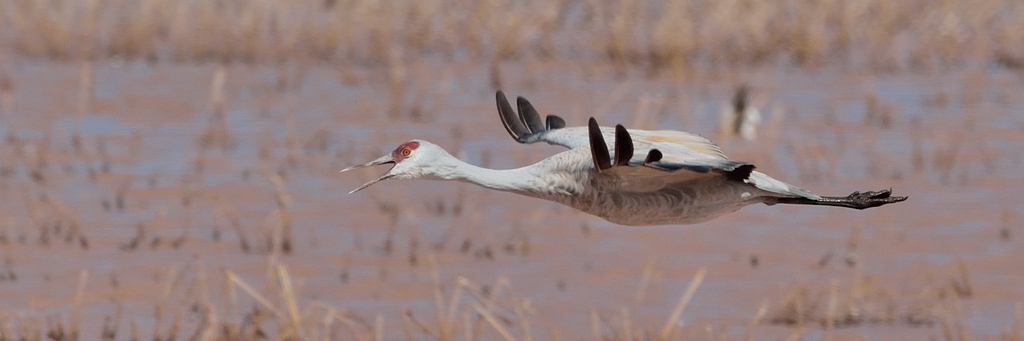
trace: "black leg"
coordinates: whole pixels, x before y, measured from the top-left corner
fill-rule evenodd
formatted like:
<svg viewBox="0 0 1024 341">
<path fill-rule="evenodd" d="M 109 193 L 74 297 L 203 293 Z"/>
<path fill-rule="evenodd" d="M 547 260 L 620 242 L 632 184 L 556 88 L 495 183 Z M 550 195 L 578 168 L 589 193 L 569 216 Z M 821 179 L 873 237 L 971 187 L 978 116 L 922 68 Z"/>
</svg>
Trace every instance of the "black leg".
<svg viewBox="0 0 1024 341">
<path fill-rule="evenodd" d="M 908 198 L 906 196 L 891 196 L 891 190 L 882 190 L 880 191 L 855 192 L 845 197 L 823 197 L 819 200 L 815 200 L 806 198 L 777 198 L 774 203 L 788 204 L 817 205 L 843 207 L 858 209 L 864 209 L 904 201 Z"/>
</svg>

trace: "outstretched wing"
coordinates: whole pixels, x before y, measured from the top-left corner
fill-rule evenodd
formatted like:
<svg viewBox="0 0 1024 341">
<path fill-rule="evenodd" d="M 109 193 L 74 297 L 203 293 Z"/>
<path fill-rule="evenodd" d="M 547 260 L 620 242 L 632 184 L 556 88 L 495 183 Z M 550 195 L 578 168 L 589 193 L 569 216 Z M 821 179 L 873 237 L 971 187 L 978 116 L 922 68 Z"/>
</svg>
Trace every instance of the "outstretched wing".
<svg viewBox="0 0 1024 341">
<path fill-rule="evenodd" d="M 588 124 L 588 137 L 597 181 L 609 181 L 608 185 L 620 190 L 640 192 L 658 190 L 669 184 L 685 182 L 710 177 L 722 177 L 731 181 L 746 182 L 755 167 L 752 164 L 713 157 L 706 154 L 697 153 L 687 148 L 680 148 L 678 144 L 660 144 L 669 149 L 664 151 L 657 148 L 660 143 L 636 143 L 628 130 L 621 125 L 617 125 L 614 130 L 613 153 L 608 150 L 604 131 L 592 117 Z"/>
<path fill-rule="evenodd" d="M 590 135 L 589 127 L 565 127 L 565 120 L 555 115 L 549 115 L 544 119 L 526 98 L 517 97 L 518 112 L 512 108 L 504 93 L 500 90 L 495 93 L 499 115 L 506 130 L 517 142 L 528 144 L 540 141 L 573 149 L 589 145 Z M 719 147 L 709 140 L 696 134 L 679 131 L 655 131 L 631 130 L 636 147 L 640 150 L 659 149 L 665 151 L 665 163 L 683 163 L 695 158 L 702 159 L 709 158 L 727 160 Z M 610 128 L 604 127 L 599 129 L 606 139 L 613 139 L 616 133 Z"/>
<path fill-rule="evenodd" d="M 773 193 L 782 197 L 800 197 L 816 201 L 822 197 L 801 188 L 772 178 L 760 172 L 756 172 L 753 164 L 720 158 L 711 157 L 707 154 L 697 153 L 678 144 L 636 143 L 629 132 L 621 125 L 615 126 L 614 143 L 614 157 L 608 150 L 605 141 L 605 134 L 594 118 L 590 118 L 588 132 L 596 180 L 606 182 L 605 185 L 622 191 L 637 192 L 645 192 L 656 191 L 671 185 L 697 180 L 706 180 L 711 177 L 719 177 L 724 180 L 748 184 L 761 190 Z"/>
<path fill-rule="evenodd" d="M 526 144 L 542 141 L 552 144 L 564 146 L 571 149 L 586 145 L 587 141 L 585 134 L 578 136 L 572 132 L 579 129 L 571 128 L 565 129 L 565 120 L 555 115 L 549 115 L 546 119 L 542 120 L 540 115 L 534 107 L 523 97 L 517 97 L 518 112 L 512 108 L 503 92 L 499 90 L 496 94 L 496 102 L 500 118 L 509 135 L 518 142 Z"/>
</svg>

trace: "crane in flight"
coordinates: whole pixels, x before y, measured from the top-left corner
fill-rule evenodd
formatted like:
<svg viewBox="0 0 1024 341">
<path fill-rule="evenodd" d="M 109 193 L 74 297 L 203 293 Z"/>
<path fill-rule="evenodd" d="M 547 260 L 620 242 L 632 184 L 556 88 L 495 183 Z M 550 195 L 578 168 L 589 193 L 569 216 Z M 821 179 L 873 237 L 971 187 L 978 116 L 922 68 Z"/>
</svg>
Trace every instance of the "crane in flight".
<svg viewBox="0 0 1024 341">
<path fill-rule="evenodd" d="M 567 127 L 562 118 L 551 114 L 542 120 L 536 109 L 523 97 L 517 97 L 518 111 L 514 111 L 503 92 L 497 91 L 496 96 L 498 112 L 505 129 L 517 142 L 527 144 L 539 142 L 563 146 L 569 149 L 531 165 L 515 169 L 497 170 L 478 167 L 455 158 L 439 146 L 423 140 L 412 140 L 401 144 L 390 153 L 370 162 L 345 168 L 343 172 L 376 165 L 393 164 L 392 168 L 379 177 L 355 189 L 351 194 L 385 179 L 422 179 L 463 181 L 491 189 L 557 202 L 621 225 L 695 224 L 708 221 L 751 204 L 791 204 L 830 206 L 863 209 L 904 201 L 908 197 L 892 196 L 890 190 L 856 192 L 844 197 L 821 196 L 756 171 L 753 164 L 728 159 L 716 144 L 694 133 L 667 130 L 653 131 L 599 126 L 593 117 L 585 127 Z"/>
</svg>

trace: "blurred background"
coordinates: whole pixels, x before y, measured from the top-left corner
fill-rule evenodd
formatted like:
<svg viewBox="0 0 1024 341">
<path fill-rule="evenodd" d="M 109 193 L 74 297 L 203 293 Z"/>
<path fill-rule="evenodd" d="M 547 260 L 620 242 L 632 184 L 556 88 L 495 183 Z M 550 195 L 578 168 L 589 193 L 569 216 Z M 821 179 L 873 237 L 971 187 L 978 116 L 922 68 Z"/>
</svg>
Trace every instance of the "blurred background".
<svg viewBox="0 0 1024 341">
<path fill-rule="evenodd" d="M 1017 1 L 755 0 L 688 1 L 528 0 L 314 1 L 0 0 L 0 339 L 217 340 L 288 339 L 365 340 L 552 340 L 857 339 L 1024 340 L 1024 208 L 1024 133 L 1024 3 Z M 634 128 L 688 130 L 716 140 L 732 159 L 750 162 L 778 178 L 828 196 L 890 187 L 908 202 L 865 211 L 825 208 L 752 206 L 704 225 L 625 228 L 556 204 L 454 183 L 391 180 L 352 195 L 345 194 L 386 169 L 339 174 L 341 168 L 373 160 L 413 137 L 433 141 L 467 162 L 492 168 L 519 168 L 562 150 L 557 146 L 516 144 L 500 127 L 493 98 L 497 89 L 529 99 L 542 114 L 556 114 L 579 126 L 589 117 Z"/>
</svg>

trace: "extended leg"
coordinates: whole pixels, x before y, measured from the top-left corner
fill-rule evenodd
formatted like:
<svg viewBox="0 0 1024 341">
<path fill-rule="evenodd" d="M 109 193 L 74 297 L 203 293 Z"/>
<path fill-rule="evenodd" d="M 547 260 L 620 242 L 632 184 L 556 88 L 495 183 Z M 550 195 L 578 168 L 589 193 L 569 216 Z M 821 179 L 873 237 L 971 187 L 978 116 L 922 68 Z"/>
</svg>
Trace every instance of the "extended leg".
<svg viewBox="0 0 1024 341">
<path fill-rule="evenodd" d="M 880 190 L 882 191 L 855 192 L 845 197 L 823 197 L 817 200 L 805 198 L 777 198 L 774 203 L 789 204 L 814 205 L 832 206 L 843 207 L 858 209 L 864 209 L 904 201 L 908 198 L 906 197 L 891 196 L 891 190 Z"/>
</svg>

